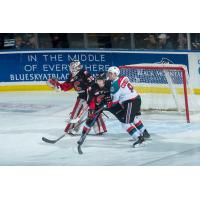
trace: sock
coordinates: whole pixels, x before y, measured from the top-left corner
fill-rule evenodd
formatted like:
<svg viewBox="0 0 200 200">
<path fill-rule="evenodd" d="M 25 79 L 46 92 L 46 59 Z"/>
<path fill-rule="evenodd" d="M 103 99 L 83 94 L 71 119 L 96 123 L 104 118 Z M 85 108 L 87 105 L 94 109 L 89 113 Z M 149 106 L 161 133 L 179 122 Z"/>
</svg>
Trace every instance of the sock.
<svg viewBox="0 0 200 200">
<path fill-rule="evenodd" d="M 135 125 L 138 130 L 142 133 L 144 132 L 145 128 L 142 122 L 143 121 L 140 121 L 135 124 Z"/>
<path fill-rule="evenodd" d="M 90 132 L 91 128 L 86 126 L 84 126 L 83 129 L 82 134 L 88 134 Z"/>
<path fill-rule="evenodd" d="M 140 131 L 135 127 L 137 126 L 134 125 L 130 126 L 127 130 L 127 131 L 132 137 L 136 139 L 140 136 Z"/>
</svg>

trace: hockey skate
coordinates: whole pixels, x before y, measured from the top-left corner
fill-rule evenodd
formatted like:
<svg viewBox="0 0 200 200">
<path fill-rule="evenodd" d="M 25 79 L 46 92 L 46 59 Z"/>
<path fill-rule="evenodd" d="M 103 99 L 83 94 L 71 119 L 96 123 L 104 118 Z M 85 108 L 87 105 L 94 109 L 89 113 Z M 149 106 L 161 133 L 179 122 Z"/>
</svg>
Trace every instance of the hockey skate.
<svg viewBox="0 0 200 200">
<path fill-rule="evenodd" d="M 133 147 L 136 148 L 137 147 L 144 146 L 144 141 L 145 141 L 143 136 L 139 136 L 137 139 L 137 141 L 133 143 Z"/>
<path fill-rule="evenodd" d="M 96 133 L 95 136 L 103 136 L 108 132 L 106 131 L 104 132 Z"/>
<path fill-rule="evenodd" d="M 73 137 L 74 136 L 78 135 L 76 134 L 72 131 L 69 132 L 66 133 L 66 134 Z"/>
<path fill-rule="evenodd" d="M 151 137 L 147 130 L 145 129 L 143 133 L 144 140 L 145 139 L 150 139 Z"/>
</svg>

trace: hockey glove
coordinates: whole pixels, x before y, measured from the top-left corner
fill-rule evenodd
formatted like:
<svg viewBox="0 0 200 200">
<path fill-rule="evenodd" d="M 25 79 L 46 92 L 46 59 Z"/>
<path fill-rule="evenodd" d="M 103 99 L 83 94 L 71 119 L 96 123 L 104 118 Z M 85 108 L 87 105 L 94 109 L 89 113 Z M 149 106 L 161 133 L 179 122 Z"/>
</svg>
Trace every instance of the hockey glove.
<svg viewBox="0 0 200 200">
<path fill-rule="evenodd" d="M 57 79 L 53 78 L 52 79 L 48 79 L 47 81 L 47 85 L 52 88 L 58 90 L 60 88 L 60 84 Z"/>
<path fill-rule="evenodd" d="M 113 106 L 113 102 L 112 101 L 108 101 L 110 102 L 107 102 L 107 108 L 111 108 Z"/>
</svg>

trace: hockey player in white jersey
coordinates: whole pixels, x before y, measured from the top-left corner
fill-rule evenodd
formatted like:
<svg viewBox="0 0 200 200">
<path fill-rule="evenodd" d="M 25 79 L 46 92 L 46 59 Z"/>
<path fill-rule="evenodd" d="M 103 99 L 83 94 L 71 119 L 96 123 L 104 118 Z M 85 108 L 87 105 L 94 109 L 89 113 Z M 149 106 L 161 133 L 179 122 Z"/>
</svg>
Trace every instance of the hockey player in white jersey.
<svg viewBox="0 0 200 200">
<path fill-rule="evenodd" d="M 111 79 L 111 89 L 110 89 L 112 101 L 108 103 L 109 111 L 111 112 L 115 115 L 129 134 L 136 140 L 133 144 L 133 147 L 143 144 L 144 140 L 144 135 L 142 134 L 148 134 L 142 122 L 138 117 L 138 113 L 140 113 L 141 101 L 140 95 L 139 95 L 130 82 L 128 78 L 123 76 L 119 77 L 120 71 L 118 67 L 113 66 L 108 69 L 108 76 L 110 81 Z"/>
</svg>

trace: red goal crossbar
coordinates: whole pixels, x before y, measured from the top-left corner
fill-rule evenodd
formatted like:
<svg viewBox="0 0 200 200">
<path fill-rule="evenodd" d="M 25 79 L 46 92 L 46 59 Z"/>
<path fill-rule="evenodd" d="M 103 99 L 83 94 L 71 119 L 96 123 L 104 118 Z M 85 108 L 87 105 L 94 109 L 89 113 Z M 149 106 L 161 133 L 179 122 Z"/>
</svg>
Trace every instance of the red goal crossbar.
<svg viewBox="0 0 200 200">
<path fill-rule="evenodd" d="M 183 81 L 184 98 L 185 108 L 185 112 L 187 123 L 190 123 L 189 106 L 188 102 L 187 85 L 186 72 L 184 67 L 180 66 L 165 66 L 165 64 L 164 64 L 161 66 L 154 65 L 152 64 L 148 66 L 144 66 L 144 64 L 142 65 L 129 65 L 119 66 L 119 69 L 134 69 L 151 70 L 164 70 L 179 71 L 181 72 Z"/>
</svg>

